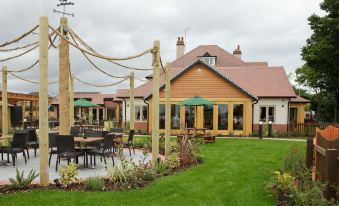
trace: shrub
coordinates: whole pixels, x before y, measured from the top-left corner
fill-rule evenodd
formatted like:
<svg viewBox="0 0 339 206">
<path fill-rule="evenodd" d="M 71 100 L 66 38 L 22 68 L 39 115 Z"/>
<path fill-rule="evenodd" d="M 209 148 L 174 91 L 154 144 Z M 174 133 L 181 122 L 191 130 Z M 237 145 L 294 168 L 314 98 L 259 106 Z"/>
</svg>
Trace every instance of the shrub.
<svg viewBox="0 0 339 206">
<path fill-rule="evenodd" d="M 103 179 L 98 176 L 94 177 L 90 177 L 86 179 L 84 183 L 85 183 L 87 189 L 95 191 L 100 191 L 104 189 L 105 183 L 104 179 Z"/>
<path fill-rule="evenodd" d="M 185 137 L 179 141 L 178 147 L 180 162 L 181 166 L 183 166 L 188 165 L 193 163 L 197 163 L 196 154 L 197 156 L 197 143 Z"/>
<path fill-rule="evenodd" d="M 284 171 L 288 172 L 299 180 L 302 181 L 307 181 L 307 182 L 311 181 L 311 171 L 307 168 L 306 164 L 305 153 L 300 151 L 300 150 L 297 146 L 293 146 L 290 153 L 286 156 L 282 169 Z"/>
<path fill-rule="evenodd" d="M 167 167 L 173 170 L 174 169 L 178 168 L 180 164 L 179 153 L 177 152 L 171 152 L 170 154 L 165 156 L 165 163 Z"/>
<path fill-rule="evenodd" d="M 155 173 L 158 174 L 162 174 L 166 172 L 168 168 L 165 161 L 164 161 L 159 158 L 158 158 L 155 164 L 154 169 Z"/>
<path fill-rule="evenodd" d="M 11 185 L 12 188 L 16 190 L 24 189 L 28 187 L 32 182 L 35 179 L 39 176 L 39 173 L 37 174 L 36 175 L 34 170 L 31 170 L 26 178 L 25 176 L 24 178 L 24 171 L 21 172 L 21 174 L 17 168 L 16 171 L 16 175 L 15 179 L 13 178 L 9 178 Z"/>
<path fill-rule="evenodd" d="M 59 169 L 60 181 L 62 183 L 63 187 L 67 188 L 69 186 L 73 184 L 78 182 L 77 178 L 76 178 L 79 172 L 78 169 L 78 165 L 74 163 L 70 163 L 70 164 L 63 166 Z"/>
</svg>

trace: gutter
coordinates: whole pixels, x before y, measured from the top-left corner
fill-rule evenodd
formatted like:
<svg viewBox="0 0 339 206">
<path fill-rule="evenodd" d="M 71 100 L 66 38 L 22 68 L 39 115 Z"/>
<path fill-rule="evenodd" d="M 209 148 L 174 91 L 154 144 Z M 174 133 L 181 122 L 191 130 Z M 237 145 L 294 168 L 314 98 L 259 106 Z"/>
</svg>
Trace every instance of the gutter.
<svg viewBox="0 0 339 206">
<path fill-rule="evenodd" d="M 289 132 L 289 128 L 290 120 L 289 122 L 290 114 L 290 97 L 288 100 L 287 116 L 287 132 Z"/>
<path fill-rule="evenodd" d="M 257 104 L 259 99 L 255 99 L 257 100 L 252 101 L 252 134 L 254 131 L 254 105 Z"/>
<path fill-rule="evenodd" d="M 149 133 L 149 103 L 145 101 L 148 101 L 145 99 L 143 99 L 143 101 L 147 106 L 147 118 L 148 116 L 147 123 L 147 128 L 146 129 L 148 135 Z"/>
</svg>

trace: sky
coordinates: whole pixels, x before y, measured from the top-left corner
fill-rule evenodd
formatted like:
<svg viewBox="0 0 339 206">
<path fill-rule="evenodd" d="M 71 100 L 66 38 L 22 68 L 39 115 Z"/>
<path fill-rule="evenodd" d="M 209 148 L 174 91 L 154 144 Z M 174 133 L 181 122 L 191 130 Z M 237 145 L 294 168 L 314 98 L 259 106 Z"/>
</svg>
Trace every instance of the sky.
<svg viewBox="0 0 339 206">
<path fill-rule="evenodd" d="M 82 39 L 100 53 L 113 57 L 124 57 L 136 54 L 152 47 L 154 39 L 160 40 L 161 46 L 161 57 L 163 62 L 170 62 L 176 59 L 176 40 L 178 36 L 184 36 L 186 28 L 186 51 L 190 51 L 199 45 L 212 44 L 218 45 L 231 53 L 239 43 L 243 54 L 241 58 L 245 61 L 267 61 L 270 66 L 284 66 L 287 74 L 293 72 L 303 64 L 299 53 L 312 33 L 306 19 L 314 13 L 322 15 L 319 5 L 321 0 L 211 0 L 207 1 L 199 0 L 114 0 L 102 0 L 98 1 L 82 0 L 73 0 L 74 5 L 66 8 L 67 12 L 74 13 L 74 17 L 68 17 L 69 25 Z M 55 5 L 59 4 L 59 0 L 0 0 L 0 44 L 6 41 L 11 40 L 38 24 L 40 16 L 45 15 L 49 17 L 49 22 L 54 28 L 58 27 L 60 14 L 54 13 L 52 9 L 63 10 Z M 72 70 L 75 76 L 87 82 L 95 84 L 109 84 L 119 81 L 101 73 L 91 66 L 78 50 L 70 48 L 70 59 Z M 1 66 L 6 64 L 9 70 L 22 69 L 36 61 L 39 55 L 38 50 L 34 50 L 26 55 L 6 62 L 0 62 Z M 9 75 L 8 80 L 8 91 L 25 93 L 39 91 L 38 85 L 21 81 Z M 115 93 L 117 89 L 130 87 L 128 81 L 113 87 L 100 88 L 87 86 L 75 81 L 75 92 L 85 91 L 107 93 Z M 128 75 L 130 71 L 107 62 L 96 58 L 90 58 L 101 68 L 111 74 L 123 76 Z M 58 80 L 58 49 L 49 49 L 49 81 Z M 126 65 L 142 68 L 151 68 L 151 55 L 146 55 L 135 60 L 119 62 Z M 32 80 L 37 80 L 39 76 L 39 69 L 37 65 L 34 69 L 18 74 L 23 77 Z M 6 48 L 11 48 L 30 43 L 38 40 L 38 34 L 32 34 L 23 40 Z M 49 93 L 55 96 L 58 92 L 58 84 L 49 86 Z M 136 71 L 135 77 L 144 78 L 151 71 Z M 8 53 L 0 52 L 0 59 L 19 54 L 15 52 Z M 136 81 L 136 86 L 141 85 L 142 81 Z"/>
</svg>

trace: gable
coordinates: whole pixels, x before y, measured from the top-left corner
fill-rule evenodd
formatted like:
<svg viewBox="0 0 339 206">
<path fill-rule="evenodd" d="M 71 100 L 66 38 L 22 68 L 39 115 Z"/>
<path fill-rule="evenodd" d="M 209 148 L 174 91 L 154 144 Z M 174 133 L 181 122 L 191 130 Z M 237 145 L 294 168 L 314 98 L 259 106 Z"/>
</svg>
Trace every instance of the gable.
<svg viewBox="0 0 339 206">
<path fill-rule="evenodd" d="M 171 98 L 189 98 L 193 96 L 201 96 L 207 98 L 247 98 L 251 97 L 234 85 L 226 80 L 218 74 L 203 64 L 196 64 L 181 74 L 176 78 L 171 81 Z M 159 94 L 160 98 L 165 97 L 164 89 L 162 88 Z"/>
</svg>

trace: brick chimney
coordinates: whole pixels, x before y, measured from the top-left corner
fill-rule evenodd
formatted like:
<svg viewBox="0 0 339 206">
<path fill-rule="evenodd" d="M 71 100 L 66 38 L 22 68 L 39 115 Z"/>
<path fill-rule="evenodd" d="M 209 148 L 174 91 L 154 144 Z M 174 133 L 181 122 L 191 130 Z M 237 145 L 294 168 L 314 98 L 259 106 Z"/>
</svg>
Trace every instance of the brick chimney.
<svg viewBox="0 0 339 206">
<path fill-rule="evenodd" d="M 182 56 L 184 55 L 185 51 L 185 45 L 184 38 L 182 37 L 178 37 L 176 45 L 177 46 L 176 53 L 176 57 L 177 59 Z"/>
<path fill-rule="evenodd" d="M 233 55 L 238 58 L 241 59 L 241 57 L 242 53 L 240 49 L 240 45 L 238 45 L 236 49 L 233 51 Z"/>
</svg>

